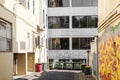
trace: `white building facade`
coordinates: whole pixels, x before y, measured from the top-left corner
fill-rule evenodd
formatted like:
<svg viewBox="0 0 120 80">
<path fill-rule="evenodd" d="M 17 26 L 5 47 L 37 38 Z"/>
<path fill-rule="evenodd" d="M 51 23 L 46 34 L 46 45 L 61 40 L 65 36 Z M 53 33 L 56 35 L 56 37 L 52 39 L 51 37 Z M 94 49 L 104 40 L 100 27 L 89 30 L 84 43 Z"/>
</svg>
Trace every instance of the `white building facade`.
<svg viewBox="0 0 120 80">
<path fill-rule="evenodd" d="M 42 66 L 44 68 L 42 68 L 44 72 L 47 68 L 47 60 L 48 62 L 47 57 L 47 50 L 48 52 L 47 45 L 47 0 L 40 0 L 40 29 L 41 31 L 39 35 L 40 37 L 40 63 L 42 63 Z"/>
<path fill-rule="evenodd" d="M 90 50 L 90 41 L 94 39 L 93 38 L 96 34 L 97 36 L 97 13 L 98 15 L 97 6 L 97 0 L 48 0 L 48 47 L 49 45 L 48 56 L 50 61 L 70 61 L 77 62 L 86 63 L 87 55 L 87 51 Z"/>
<path fill-rule="evenodd" d="M 41 21 L 40 21 L 42 17 L 40 13 L 41 11 L 40 4 L 43 4 L 39 1 L 41 0 L 0 0 L 0 61 L 2 62 L 0 62 L 2 66 L 0 66 L 1 67 L 0 72 L 0 80 L 12 80 L 14 74 L 15 75 L 26 75 L 32 72 L 35 72 L 36 70 L 36 63 L 41 63 L 46 62 L 46 61 L 43 55 L 42 57 L 40 56 L 44 53 L 41 52 L 42 47 L 40 47 L 40 38 L 39 36 L 43 37 L 42 34 L 41 25 L 42 25 Z M 46 49 L 44 47 L 42 51 L 46 51 Z"/>
</svg>

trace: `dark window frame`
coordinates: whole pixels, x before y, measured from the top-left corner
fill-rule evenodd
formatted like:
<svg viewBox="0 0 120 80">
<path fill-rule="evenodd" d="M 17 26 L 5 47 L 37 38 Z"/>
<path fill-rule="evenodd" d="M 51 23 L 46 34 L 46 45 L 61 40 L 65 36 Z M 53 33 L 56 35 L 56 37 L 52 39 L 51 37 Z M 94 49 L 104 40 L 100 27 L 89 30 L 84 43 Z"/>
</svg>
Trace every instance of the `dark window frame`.
<svg viewBox="0 0 120 80">
<path fill-rule="evenodd" d="M 83 37 L 79 38 L 72 38 L 72 50 L 81 50 L 90 49 L 90 42 L 95 38 L 91 37 Z M 75 43 L 74 41 L 75 39 Z M 85 42 L 84 43 L 84 41 L 85 41 Z"/>
<path fill-rule="evenodd" d="M 70 39 L 68 38 L 50 38 L 48 39 L 49 43 L 48 41 L 49 46 L 49 50 L 69 50 L 70 49 L 69 46 L 70 44 L 69 43 Z"/>
<path fill-rule="evenodd" d="M 97 22 L 98 24 L 98 16 L 96 15 L 78 15 L 76 16 L 72 16 L 72 28 L 97 28 L 98 27 Z M 93 21 L 95 22 L 90 22 Z M 90 19 L 91 19 L 91 20 L 90 21 Z"/>
<path fill-rule="evenodd" d="M 98 6 L 98 0 L 96 0 L 97 2 L 95 4 L 95 0 L 92 0 L 88 3 L 83 1 L 87 1 L 85 0 L 79 0 L 79 2 L 77 1 L 71 0 L 71 6 L 74 7 L 93 7 L 91 6 L 96 7 Z"/>
<path fill-rule="evenodd" d="M 71 18 L 68 16 L 49 16 L 48 19 L 48 29 L 67 29 L 71 26 L 69 26 L 70 22 L 69 19 Z"/>
<path fill-rule="evenodd" d="M 7 42 L 6 47 L 7 45 L 6 50 L 0 50 L 0 52 L 12 52 L 13 51 L 12 38 L 12 23 L 8 22 L 8 21 L 1 18 L 0 19 L 0 24 L 4 23 L 2 24 L 6 25 L 9 24 L 10 30 L 10 38 L 6 37 L 9 35 L 3 36 L 5 37 L 1 36 L 0 37 L 0 38 L 4 38 L 5 39 L 4 42 L 6 39 L 6 44 Z M 7 26 L 3 26 L 6 28 L 7 30 Z M 6 33 L 7 35 L 7 31 L 6 29 Z M 2 26 L 1 25 L 1 27 L 2 27 Z M 7 50 L 7 48 L 8 48 L 8 49 Z"/>
<path fill-rule="evenodd" d="M 70 7 L 70 0 L 66 0 L 67 1 L 67 4 L 66 5 L 62 2 L 65 1 L 65 0 L 56 0 L 52 1 L 48 0 L 48 5 L 49 9 L 51 7 Z M 61 5 L 61 3 L 62 3 L 62 4 Z"/>
</svg>

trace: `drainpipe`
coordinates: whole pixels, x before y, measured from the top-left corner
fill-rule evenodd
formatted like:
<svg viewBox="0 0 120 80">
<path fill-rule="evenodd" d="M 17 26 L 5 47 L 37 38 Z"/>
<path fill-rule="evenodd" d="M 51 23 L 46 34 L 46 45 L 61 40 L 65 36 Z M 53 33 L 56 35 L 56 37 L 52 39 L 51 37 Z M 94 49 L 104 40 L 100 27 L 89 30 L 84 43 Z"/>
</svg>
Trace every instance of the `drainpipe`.
<svg viewBox="0 0 120 80">
<path fill-rule="evenodd" d="M 87 54 L 87 63 L 88 61 L 87 65 L 89 66 L 89 55 L 90 51 L 88 49 Z"/>
</svg>

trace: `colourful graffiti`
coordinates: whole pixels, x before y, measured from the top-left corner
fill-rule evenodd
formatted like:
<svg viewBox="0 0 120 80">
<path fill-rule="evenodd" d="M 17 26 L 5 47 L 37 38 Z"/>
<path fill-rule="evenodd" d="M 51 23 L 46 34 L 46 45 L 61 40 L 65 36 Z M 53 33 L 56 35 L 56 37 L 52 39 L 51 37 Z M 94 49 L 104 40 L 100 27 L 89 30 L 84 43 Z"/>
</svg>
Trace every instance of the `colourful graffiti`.
<svg viewBox="0 0 120 80">
<path fill-rule="evenodd" d="M 113 36 L 110 37 L 105 41 L 99 44 L 99 73 L 101 80 L 120 80 L 120 34 L 117 34 L 116 39 L 113 38 Z"/>
</svg>

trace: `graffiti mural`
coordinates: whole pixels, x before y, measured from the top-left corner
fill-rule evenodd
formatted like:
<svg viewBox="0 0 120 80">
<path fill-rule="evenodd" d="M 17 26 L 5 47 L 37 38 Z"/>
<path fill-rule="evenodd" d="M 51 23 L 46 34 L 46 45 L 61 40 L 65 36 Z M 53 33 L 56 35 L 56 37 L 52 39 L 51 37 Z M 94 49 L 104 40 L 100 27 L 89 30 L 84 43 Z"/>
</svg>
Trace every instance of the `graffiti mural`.
<svg viewBox="0 0 120 80">
<path fill-rule="evenodd" d="M 119 33 L 114 36 L 116 37 L 111 36 L 105 40 L 105 41 L 100 43 L 99 46 L 99 75 L 101 79 L 102 80 L 120 80 L 120 33 Z"/>
</svg>

